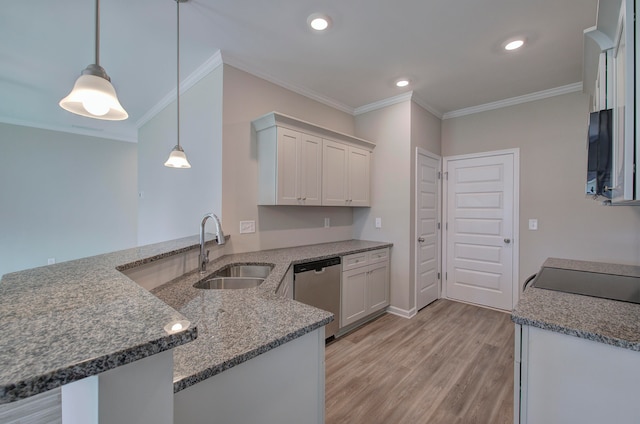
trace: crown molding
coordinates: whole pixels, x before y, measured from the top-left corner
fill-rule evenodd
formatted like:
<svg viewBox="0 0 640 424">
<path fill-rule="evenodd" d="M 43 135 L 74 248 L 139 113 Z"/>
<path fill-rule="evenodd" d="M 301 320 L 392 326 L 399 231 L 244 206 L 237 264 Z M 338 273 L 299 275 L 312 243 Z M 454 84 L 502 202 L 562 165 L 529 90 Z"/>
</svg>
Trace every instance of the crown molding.
<svg viewBox="0 0 640 424">
<path fill-rule="evenodd" d="M 181 95 L 196 84 L 211 72 L 223 64 L 222 55 L 219 50 L 201 65 L 192 73 L 180 83 L 180 93 Z M 164 97 L 141 117 L 136 123 L 136 128 L 140 128 L 176 99 L 177 88 L 174 88 Z"/>
<path fill-rule="evenodd" d="M 55 124 L 55 125 L 32 121 L 22 120 L 4 116 L 0 116 L 0 123 L 26 127 L 36 128 L 46 130 L 100 138 L 126 142 L 137 143 L 138 139 L 137 134 L 137 129 L 124 130 L 120 132 L 106 131 L 101 128 L 93 128 L 74 125 L 63 125 Z"/>
<path fill-rule="evenodd" d="M 288 83 L 272 76 L 252 66 L 247 64 L 224 52 L 223 57 L 223 62 L 226 64 L 255 76 L 282 87 L 286 89 L 346 113 L 354 115 L 354 108 L 339 102 L 335 100 L 303 87 Z"/>
<path fill-rule="evenodd" d="M 443 113 L 436 109 L 414 93 L 412 100 L 418 105 L 439 119 L 443 119 Z"/>
<path fill-rule="evenodd" d="M 399 95 L 378 101 L 355 108 L 353 114 L 354 116 L 360 115 L 372 111 L 411 100 L 413 95 L 413 91 L 408 91 L 410 92 L 403 93 Z"/>
<path fill-rule="evenodd" d="M 556 96 L 575 92 L 582 91 L 582 82 L 576 83 L 524 95 L 485 104 L 457 110 L 443 114 L 442 119 L 449 119 L 482 112 L 506 107 L 543 99 Z"/>
</svg>

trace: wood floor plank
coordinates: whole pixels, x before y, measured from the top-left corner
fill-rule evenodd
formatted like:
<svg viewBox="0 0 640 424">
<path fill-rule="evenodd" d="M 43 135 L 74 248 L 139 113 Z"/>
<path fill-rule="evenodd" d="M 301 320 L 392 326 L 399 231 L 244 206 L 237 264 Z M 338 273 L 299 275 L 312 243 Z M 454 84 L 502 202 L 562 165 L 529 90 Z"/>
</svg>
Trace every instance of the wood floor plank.
<svg viewBox="0 0 640 424">
<path fill-rule="evenodd" d="M 379 423 L 510 423 L 513 419 L 513 326 L 508 314 L 470 305 L 441 299 L 426 307 L 410 320 L 387 314 L 326 346 L 326 423 L 374 424 Z"/>
</svg>

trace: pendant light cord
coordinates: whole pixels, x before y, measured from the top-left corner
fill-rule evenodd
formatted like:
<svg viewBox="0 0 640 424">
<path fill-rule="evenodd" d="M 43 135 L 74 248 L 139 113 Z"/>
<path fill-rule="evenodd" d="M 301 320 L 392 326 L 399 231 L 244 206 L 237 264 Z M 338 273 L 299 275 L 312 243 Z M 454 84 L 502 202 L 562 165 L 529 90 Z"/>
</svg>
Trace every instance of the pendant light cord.
<svg viewBox="0 0 640 424">
<path fill-rule="evenodd" d="M 177 64 L 176 68 L 177 84 L 177 91 L 176 95 L 177 107 L 177 145 L 180 146 L 180 19 L 179 8 L 180 0 L 176 0 L 177 8 L 177 58 L 176 62 Z"/>
<path fill-rule="evenodd" d="M 95 37 L 95 63 L 96 65 L 100 65 L 99 60 L 99 54 L 100 44 L 99 39 L 100 25 L 99 4 L 99 0 L 96 0 L 95 23 L 95 28 L 96 32 Z"/>
</svg>

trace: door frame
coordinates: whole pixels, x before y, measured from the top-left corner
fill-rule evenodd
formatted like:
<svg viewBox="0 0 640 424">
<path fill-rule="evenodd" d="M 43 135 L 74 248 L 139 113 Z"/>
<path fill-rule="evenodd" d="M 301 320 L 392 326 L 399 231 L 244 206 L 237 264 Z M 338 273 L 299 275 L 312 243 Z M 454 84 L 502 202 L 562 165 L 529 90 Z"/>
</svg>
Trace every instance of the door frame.
<svg viewBox="0 0 640 424">
<path fill-rule="evenodd" d="M 438 178 L 439 182 L 438 187 L 439 192 L 436 197 L 438 214 L 436 223 L 441 224 L 443 215 L 442 207 L 443 203 L 443 182 L 442 175 L 443 158 L 440 156 L 420 147 L 416 147 L 415 162 L 415 168 L 413 177 L 414 183 L 414 228 L 412 241 L 414 248 L 414 302 L 413 307 L 416 314 L 418 311 L 418 300 L 419 250 L 416 243 L 419 236 L 418 232 L 419 228 L 418 221 L 419 199 L 419 186 L 418 182 L 419 168 L 419 155 L 423 155 L 438 161 Z M 443 297 L 442 271 L 443 267 L 443 260 L 442 229 L 438 227 L 437 232 L 438 239 L 437 244 L 438 251 L 437 254 L 437 271 L 440 278 L 438 278 L 438 299 Z"/>
<path fill-rule="evenodd" d="M 443 222 L 448 223 L 449 219 L 447 207 L 448 201 L 448 166 L 450 161 L 506 155 L 513 155 L 514 165 L 514 194 L 513 202 L 514 206 L 513 215 L 513 232 L 511 244 L 513 253 L 512 274 L 512 294 L 513 308 L 517 303 L 520 295 L 519 272 L 519 246 L 520 242 L 519 233 L 519 220 L 520 216 L 519 212 L 520 176 L 520 148 L 506 149 L 468 154 L 449 156 L 443 157 L 442 166 L 443 173 L 442 186 L 442 212 Z M 441 269 L 446 271 L 447 267 L 447 237 L 442 235 L 442 260 Z M 441 297 L 449 299 L 445 282 L 443 275 Z"/>
</svg>

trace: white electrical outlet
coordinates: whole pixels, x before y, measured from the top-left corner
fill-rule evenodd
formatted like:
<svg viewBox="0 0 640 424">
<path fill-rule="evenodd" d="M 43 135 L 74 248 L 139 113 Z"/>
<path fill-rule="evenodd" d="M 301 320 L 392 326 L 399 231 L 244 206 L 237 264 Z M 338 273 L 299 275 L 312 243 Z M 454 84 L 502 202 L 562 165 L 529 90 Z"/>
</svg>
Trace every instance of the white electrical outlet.
<svg viewBox="0 0 640 424">
<path fill-rule="evenodd" d="M 325 228 L 329 228 L 330 226 L 330 219 L 331 218 L 328 217 L 324 218 L 324 226 Z"/>
<path fill-rule="evenodd" d="M 49 265 L 55 264 L 55 258 L 48 258 L 47 263 Z"/>
<path fill-rule="evenodd" d="M 381 228 L 382 224 L 381 222 L 381 218 L 380 217 L 376 217 L 378 218 L 375 218 L 375 228 Z"/>
<path fill-rule="evenodd" d="M 255 221 L 240 221 L 240 234 L 253 233 L 255 233 Z"/>
<path fill-rule="evenodd" d="M 529 226 L 529 230 L 538 230 L 538 220 L 536 219 L 529 219 L 529 223 L 528 221 Z"/>
</svg>

